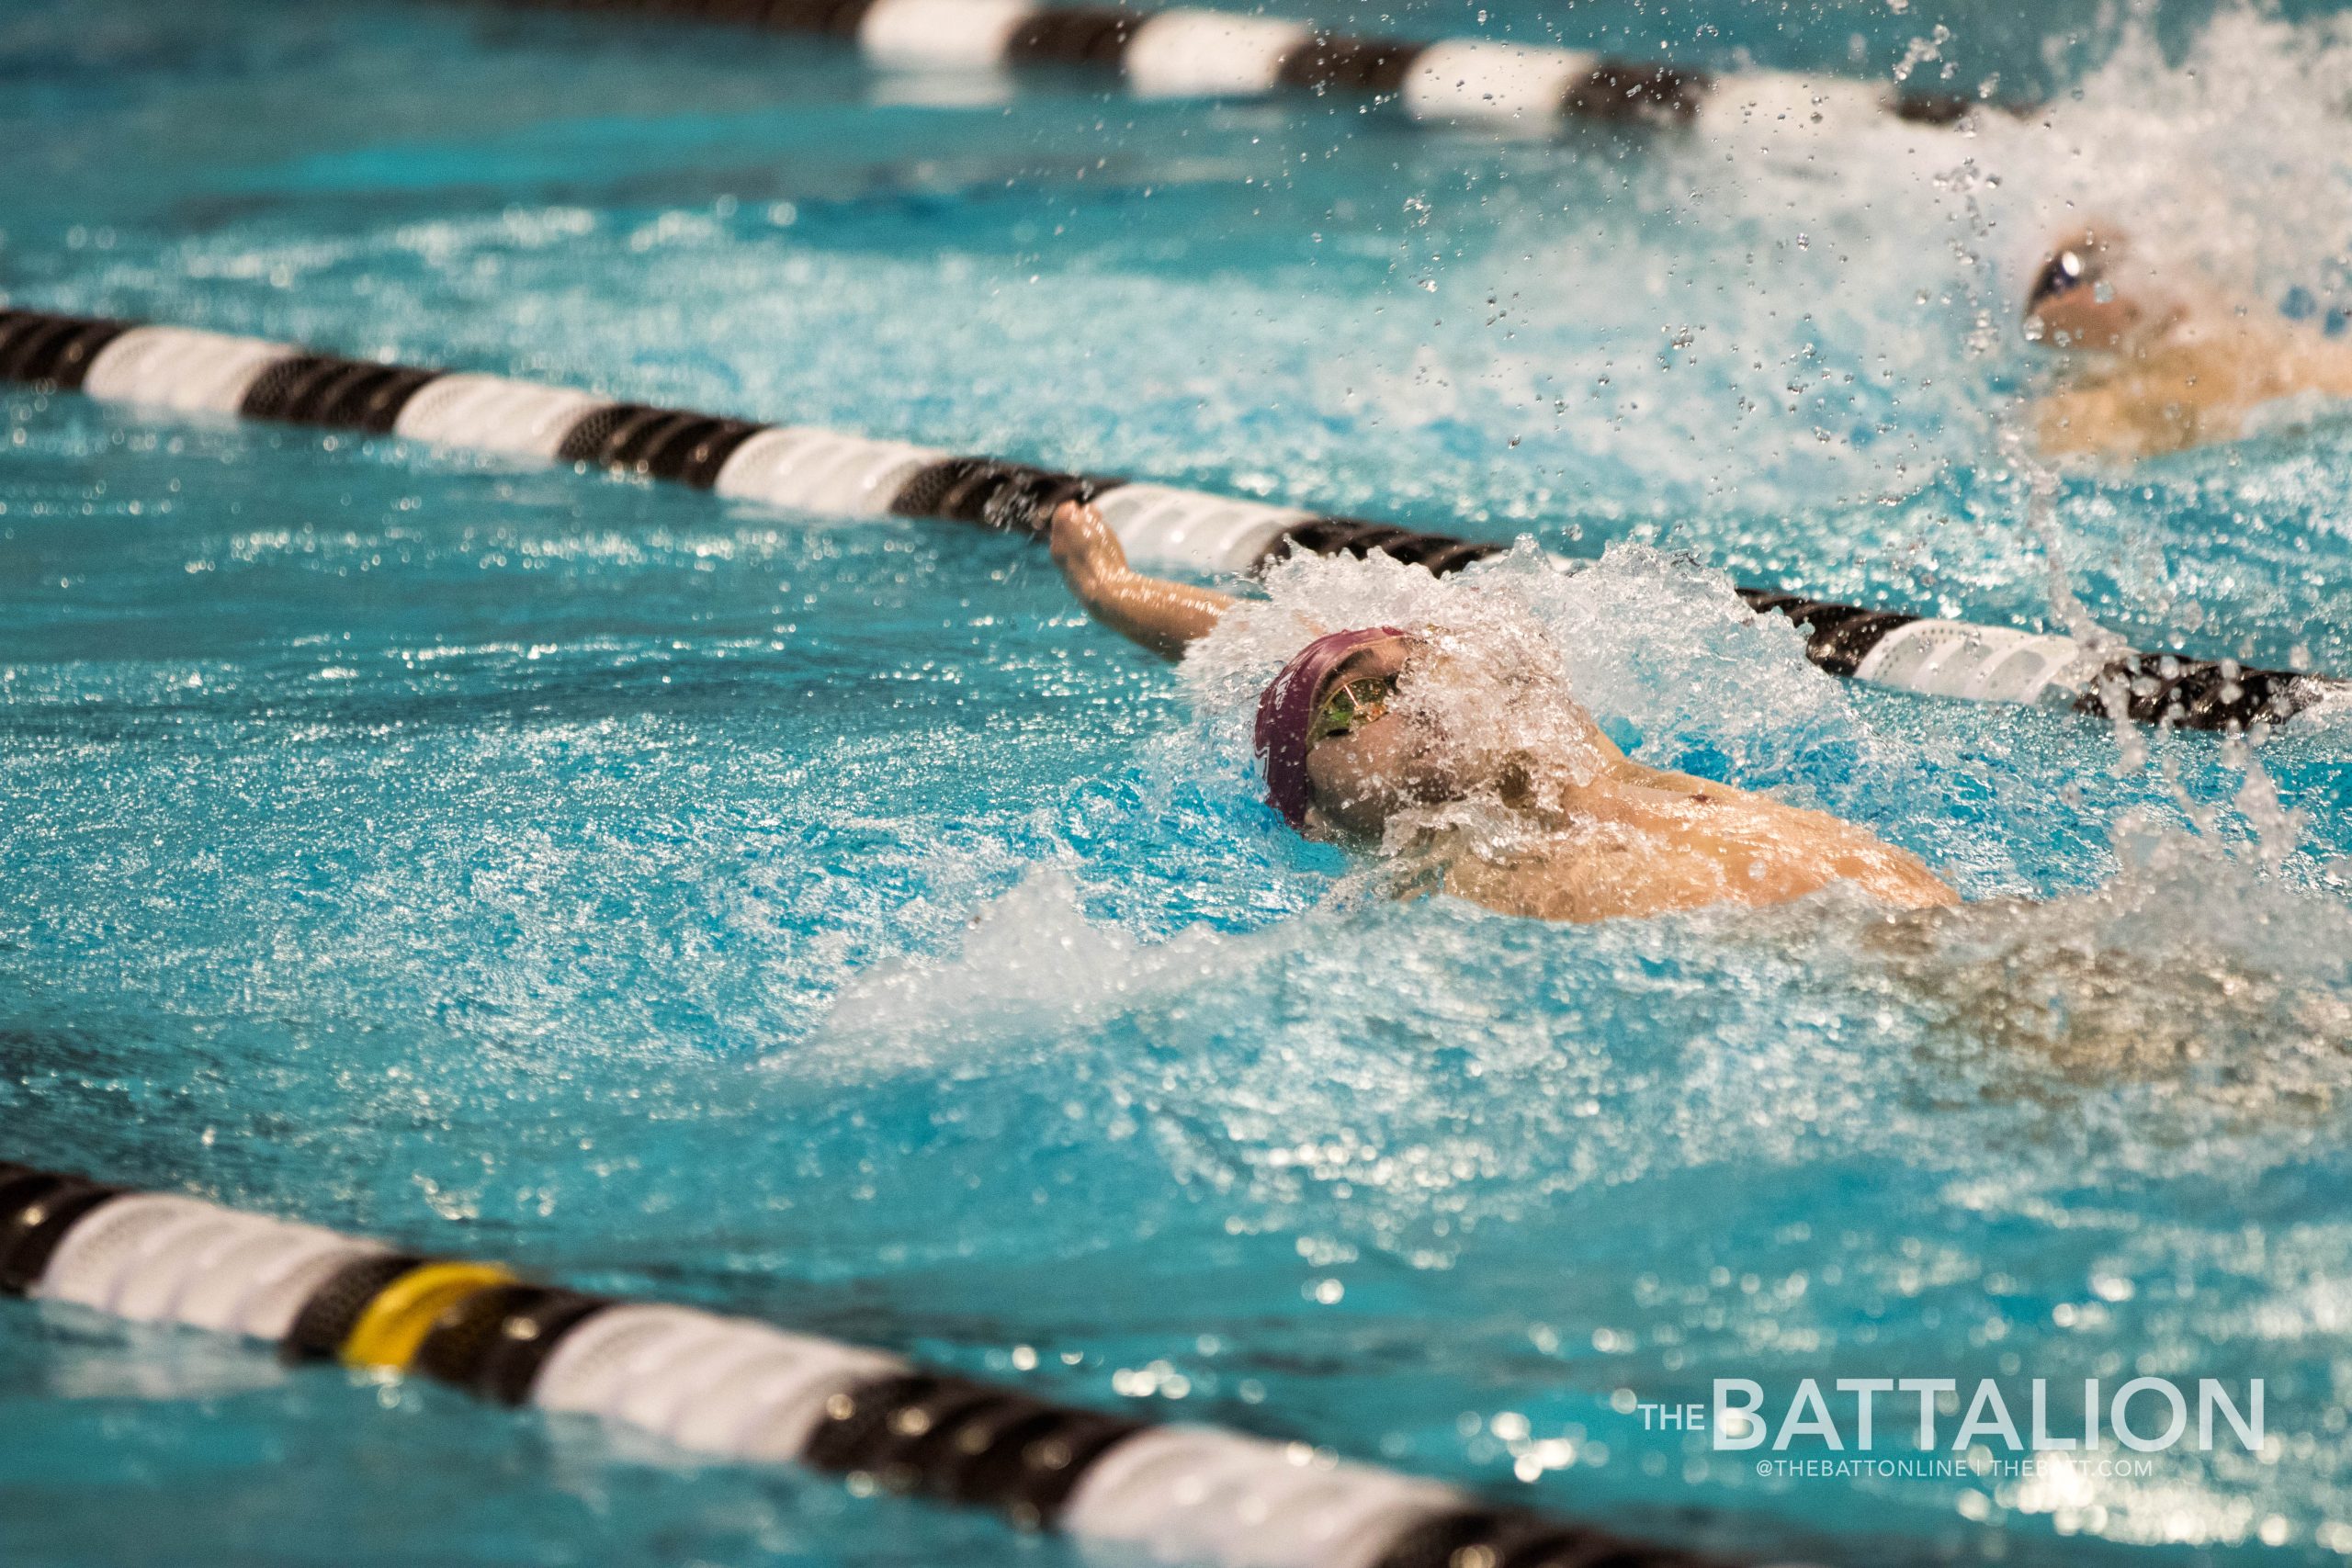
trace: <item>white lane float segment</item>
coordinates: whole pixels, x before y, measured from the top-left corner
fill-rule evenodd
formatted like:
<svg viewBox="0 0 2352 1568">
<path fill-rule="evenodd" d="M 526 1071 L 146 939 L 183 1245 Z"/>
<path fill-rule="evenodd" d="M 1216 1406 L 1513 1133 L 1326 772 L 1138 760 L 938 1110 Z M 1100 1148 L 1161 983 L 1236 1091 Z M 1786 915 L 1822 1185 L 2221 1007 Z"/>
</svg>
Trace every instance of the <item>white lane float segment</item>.
<svg viewBox="0 0 2352 1568">
<path fill-rule="evenodd" d="M 232 1247 L 256 1235 L 254 1218 L 218 1209 L 206 1218 L 191 1218 L 154 1235 L 142 1246 L 139 1258 L 114 1281 L 111 1298 L 104 1309 L 137 1322 L 183 1322 L 182 1303 L 198 1280 L 204 1278 L 212 1262 Z"/>
<path fill-rule="evenodd" d="M 628 1393 L 647 1373 L 710 1335 L 715 1321 L 709 1314 L 676 1306 L 628 1304 L 604 1310 L 564 1338 L 543 1365 L 530 1393 L 531 1402 L 545 1409 L 603 1416 L 614 1415 Z"/>
<path fill-rule="evenodd" d="M 1482 120 L 1532 123 L 1547 121 L 1562 115 L 1570 85 L 1589 77 L 1600 62 L 1597 56 L 1575 51 L 1488 40 L 1461 40 L 1433 45 L 1418 55 L 1408 71 L 1403 94 L 1404 108 L 1417 120 Z"/>
<path fill-rule="evenodd" d="M 672 1438 L 682 1410 L 702 1397 L 746 1355 L 742 1338 L 753 1326 L 699 1314 L 700 1322 L 678 1325 L 662 1339 L 639 1348 L 613 1385 L 600 1415 Z"/>
<path fill-rule="evenodd" d="M 783 1461 L 803 1454 L 831 1400 L 858 1383 L 905 1372 L 909 1364 L 886 1353 L 796 1336 L 786 1336 L 798 1343 L 776 1348 L 773 1359 L 745 1379 L 732 1428 L 722 1436 L 713 1425 L 713 1446 L 751 1460 Z"/>
<path fill-rule="evenodd" d="M 395 435 L 446 447 L 551 461 L 557 457 L 565 436 L 587 415 L 614 405 L 611 400 L 571 389 L 479 374 L 457 373 L 436 377 L 411 396 L 393 425 Z"/>
<path fill-rule="evenodd" d="M 1127 1438 L 1097 1462 L 1074 1492 L 1064 1514 L 1065 1528 L 1084 1539 L 1134 1546 L 1156 1562 L 1213 1563 L 1221 1568 L 1372 1568 L 1389 1545 L 1416 1522 L 1471 1504 L 1467 1495 L 1440 1484 L 1334 1461 L 1302 1445 L 1272 1443 L 1201 1427 L 1170 1425 Z"/>
<path fill-rule="evenodd" d="M 814 1365 L 804 1343 L 763 1324 L 714 1317 L 699 1330 L 678 1332 L 657 1351 L 648 1348 L 632 1359 L 604 1410 L 607 1417 L 640 1427 L 686 1449 L 733 1454 L 747 1420 L 766 1413 L 768 1406 L 752 1397 L 763 1390 L 760 1379 L 781 1359 L 798 1363 L 798 1371 L 815 1383 L 828 1383 L 836 1373 L 849 1372 L 843 1382 L 819 1391 L 813 1404 L 786 1410 L 803 1445 L 822 1411 L 824 1398 L 862 1379 L 854 1371 L 868 1360 L 851 1354 Z M 877 1372 L 897 1369 L 887 1358 L 870 1358 Z"/>
<path fill-rule="evenodd" d="M 268 1266 L 248 1289 L 234 1298 L 233 1331 L 250 1338 L 282 1342 L 294 1326 L 295 1320 L 313 1292 L 345 1267 L 388 1250 L 379 1246 L 303 1227 L 301 1234 L 270 1237 Z"/>
<path fill-rule="evenodd" d="M 916 472 L 952 455 L 904 442 L 876 440 L 823 430 L 781 426 L 766 429 L 744 441 L 720 469 L 712 489 L 718 494 L 818 515 L 859 519 L 889 516 L 891 501 Z"/>
<path fill-rule="evenodd" d="M 2034 704 L 2054 685 L 2068 692 L 2087 691 L 2102 660 L 2080 643 L 2069 637 L 1930 619 L 1913 622 L 1886 634 L 1857 665 L 1856 678 L 1918 694 L 1984 702 Z"/>
<path fill-rule="evenodd" d="M 357 1258 L 383 1250 L 379 1247 L 308 1226 L 275 1224 L 220 1249 L 202 1274 L 192 1280 L 175 1308 L 175 1320 L 217 1332 L 275 1341 L 284 1337 L 310 1293 L 329 1276 Z"/>
<path fill-rule="evenodd" d="M 251 1248 L 254 1267 L 259 1267 L 262 1247 L 281 1230 L 277 1222 L 223 1210 L 218 1221 L 175 1226 L 142 1246 L 138 1260 L 116 1279 L 105 1311 L 146 1324 L 193 1324 L 220 1332 L 232 1324 L 232 1304 L 221 1308 L 218 1296 L 243 1286 L 244 1274 L 230 1274 L 239 1266 L 226 1261 L 239 1248 Z"/>
<path fill-rule="evenodd" d="M 695 1395 L 682 1403 L 662 1430 L 682 1448 L 752 1458 L 793 1456 L 803 1452 L 831 1398 L 861 1384 L 911 1370 L 898 1358 L 790 1333 L 761 1324 L 737 1323 L 733 1339 L 701 1352 L 706 1368 Z"/>
<path fill-rule="evenodd" d="M 858 44 L 869 58 L 885 66 L 930 69 L 982 69 L 1001 62 L 1015 32 L 1039 8 L 1026 0 L 876 0 L 859 24 Z"/>
<path fill-rule="evenodd" d="M 1256 96 L 1272 92 L 1279 84 L 1284 60 L 1311 36 L 1313 30 L 1307 23 L 1203 9 L 1182 8 L 1160 12 L 1143 23 L 1128 39 L 1121 62 L 1130 90 L 1146 97 Z"/>
<path fill-rule="evenodd" d="M 1256 1523 L 1233 1538 L 1242 1549 L 1228 1551 L 1225 1560 L 1236 1568 L 1375 1568 L 1393 1541 L 1415 1525 L 1450 1512 L 1474 1506 L 1473 1499 L 1453 1488 L 1363 1466 L 1318 1458 L 1311 1462 L 1295 1456 L 1295 1446 L 1284 1471 L 1263 1474 L 1238 1495 L 1240 1516 Z"/>
<path fill-rule="evenodd" d="M 761 1459 L 797 1458 L 831 1397 L 849 1387 L 907 1370 L 904 1362 L 883 1353 L 800 1336 L 763 1325 L 679 1307 L 629 1304 L 605 1309 L 573 1331 L 551 1352 L 529 1394 L 541 1408 L 591 1415 L 643 1427 L 689 1450 Z"/>
<path fill-rule="evenodd" d="M 126 1277 L 137 1275 L 143 1262 L 161 1250 L 167 1255 L 174 1237 L 216 1224 L 230 1213 L 198 1200 L 168 1194 L 127 1194 L 107 1201 L 74 1228 L 53 1254 L 33 1293 L 42 1298 L 69 1301 L 129 1317 L 118 1303 Z"/>
<path fill-rule="evenodd" d="M 99 352 L 92 361 L 81 388 L 85 393 L 98 399 L 190 413 L 236 414 L 254 381 L 270 366 L 300 352 L 289 345 L 203 331 L 161 326 L 141 326 L 128 330 Z"/>
<path fill-rule="evenodd" d="M 1211 572 L 1244 571 L 1260 560 L 1290 528 L 1312 520 L 1316 514 L 1305 510 L 1138 482 L 1124 484 L 1101 495 L 1094 503 L 1132 559 L 1142 563 Z"/>
</svg>

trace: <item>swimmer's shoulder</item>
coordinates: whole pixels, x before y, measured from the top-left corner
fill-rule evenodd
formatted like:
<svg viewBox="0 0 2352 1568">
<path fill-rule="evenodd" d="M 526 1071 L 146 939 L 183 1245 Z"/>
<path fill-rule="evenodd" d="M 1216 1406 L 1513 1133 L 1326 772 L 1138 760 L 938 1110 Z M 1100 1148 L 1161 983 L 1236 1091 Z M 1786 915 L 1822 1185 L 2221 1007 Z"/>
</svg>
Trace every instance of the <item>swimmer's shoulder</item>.
<svg viewBox="0 0 2352 1568">
<path fill-rule="evenodd" d="M 2063 389 L 2044 396 L 2035 409 L 2036 437 L 2042 451 L 2053 457 L 2137 458 L 2180 450 L 2205 438 L 2204 400 L 2173 378 L 2156 378 L 2130 371 L 2112 379 Z"/>
<path fill-rule="evenodd" d="M 1627 838 L 1613 832 L 1595 832 L 1529 845 L 1506 854 L 1465 853 L 1455 857 L 1444 869 L 1444 891 L 1499 912 L 1530 919 L 1584 923 L 1623 916 L 1656 912 L 1642 896 L 1655 881 L 1654 869 L 1643 864 Z"/>
</svg>

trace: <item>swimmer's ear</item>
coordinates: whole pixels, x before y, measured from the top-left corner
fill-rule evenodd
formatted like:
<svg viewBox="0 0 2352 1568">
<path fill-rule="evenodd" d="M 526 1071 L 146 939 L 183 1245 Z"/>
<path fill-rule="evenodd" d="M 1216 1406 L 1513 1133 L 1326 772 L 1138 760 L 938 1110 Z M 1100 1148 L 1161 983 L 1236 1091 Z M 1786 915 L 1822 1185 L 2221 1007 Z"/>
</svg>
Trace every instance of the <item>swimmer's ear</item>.
<svg viewBox="0 0 2352 1568">
<path fill-rule="evenodd" d="M 1351 840 L 1350 836 L 1329 818 L 1317 804 L 1309 803 L 1299 829 L 1301 835 L 1311 841 L 1345 846 Z"/>
</svg>

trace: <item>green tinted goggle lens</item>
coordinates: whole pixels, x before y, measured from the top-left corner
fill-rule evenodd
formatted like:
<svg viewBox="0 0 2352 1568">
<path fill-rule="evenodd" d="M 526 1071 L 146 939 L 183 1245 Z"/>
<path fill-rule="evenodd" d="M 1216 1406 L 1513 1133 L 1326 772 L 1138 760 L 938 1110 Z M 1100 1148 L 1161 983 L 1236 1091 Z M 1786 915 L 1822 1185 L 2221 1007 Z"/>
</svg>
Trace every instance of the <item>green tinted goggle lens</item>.
<svg viewBox="0 0 2352 1568">
<path fill-rule="evenodd" d="M 1381 716 L 1396 685 L 1394 677 L 1376 677 L 1350 682 L 1329 694 L 1318 711 L 1311 739 L 1317 740 L 1345 735 L 1359 726 Z"/>
</svg>

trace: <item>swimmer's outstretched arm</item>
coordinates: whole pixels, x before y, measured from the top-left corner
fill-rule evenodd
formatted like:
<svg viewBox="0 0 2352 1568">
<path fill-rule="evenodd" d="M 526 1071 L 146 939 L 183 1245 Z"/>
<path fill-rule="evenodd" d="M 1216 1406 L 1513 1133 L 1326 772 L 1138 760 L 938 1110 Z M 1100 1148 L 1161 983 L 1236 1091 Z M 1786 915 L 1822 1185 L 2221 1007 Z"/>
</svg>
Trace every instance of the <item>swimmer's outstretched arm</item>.
<svg viewBox="0 0 2352 1568">
<path fill-rule="evenodd" d="M 1212 629 L 1234 599 L 1215 590 L 1143 576 L 1128 566 L 1123 547 L 1093 505 L 1066 501 L 1052 515 L 1051 553 L 1073 592 L 1095 618 L 1143 646 L 1170 659 L 1180 658 L 1188 645 Z"/>
</svg>

